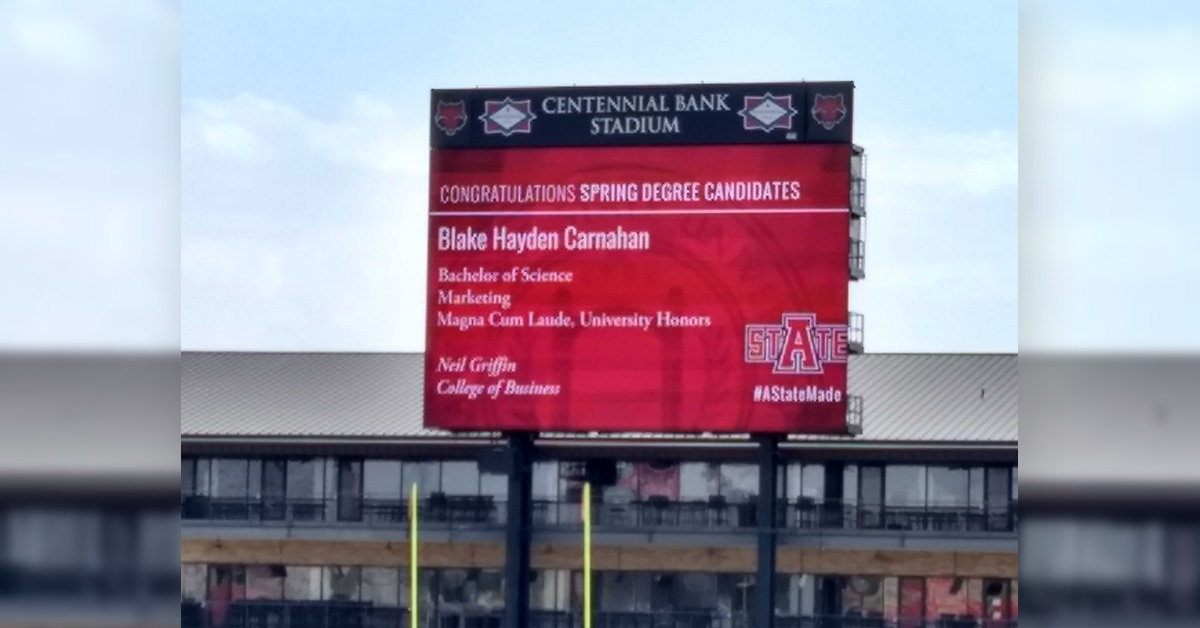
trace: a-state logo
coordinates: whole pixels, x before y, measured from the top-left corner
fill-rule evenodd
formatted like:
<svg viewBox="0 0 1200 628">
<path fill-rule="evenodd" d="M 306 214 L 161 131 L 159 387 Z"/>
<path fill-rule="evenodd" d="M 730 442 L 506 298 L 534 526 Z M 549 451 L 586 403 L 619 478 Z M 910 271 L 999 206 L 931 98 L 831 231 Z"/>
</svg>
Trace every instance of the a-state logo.
<svg viewBox="0 0 1200 628">
<path fill-rule="evenodd" d="M 848 354 L 848 327 L 843 324 L 818 324 L 814 313 L 784 313 L 780 324 L 752 324 L 745 327 L 745 362 L 749 364 L 772 364 L 772 372 L 780 374 L 818 374 L 824 372 L 824 363 L 846 363 Z"/>
<path fill-rule="evenodd" d="M 842 93 L 832 95 L 815 94 L 813 107 L 811 112 L 815 120 L 826 130 L 831 130 L 845 118 L 847 111 Z"/>
<path fill-rule="evenodd" d="M 530 100 L 513 100 L 509 97 L 501 101 L 495 101 L 489 100 L 484 102 L 484 112 L 479 118 L 484 124 L 484 133 L 489 134 L 500 134 L 506 137 L 516 133 L 532 133 L 532 122 L 537 116 L 533 113 Z"/>
<path fill-rule="evenodd" d="M 792 95 L 775 96 L 768 92 L 761 96 L 744 96 L 744 108 L 738 112 L 743 119 L 743 125 L 746 130 L 761 130 L 765 132 L 769 132 L 777 128 L 784 129 L 793 129 L 792 120 L 797 111 L 792 107 Z"/>
<path fill-rule="evenodd" d="M 464 101 L 457 101 L 451 102 L 439 101 L 435 113 L 434 119 L 436 127 L 449 136 L 453 136 L 458 131 L 465 127 L 468 117 Z"/>
</svg>

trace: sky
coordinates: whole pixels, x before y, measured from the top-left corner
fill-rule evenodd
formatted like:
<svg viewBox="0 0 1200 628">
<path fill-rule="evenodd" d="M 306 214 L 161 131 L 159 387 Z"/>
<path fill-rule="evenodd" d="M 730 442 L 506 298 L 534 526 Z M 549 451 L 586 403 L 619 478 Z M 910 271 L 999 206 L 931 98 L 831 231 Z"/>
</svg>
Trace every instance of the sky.
<svg viewBox="0 0 1200 628">
<path fill-rule="evenodd" d="M 851 290 L 851 309 L 865 314 L 868 351 L 1016 351 L 1017 341 L 1017 14 L 1010 3 L 849 2 L 637 3 L 316 3 L 310 2 L 184 3 L 182 11 L 181 138 L 181 341 L 185 350 L 419 351 L 423 350 L 428 91 L 447 87 L 821 80 L 854 80 L 856 85 L 856 139 L 868 155 L 867 279 Z"/>
<path fill-rule="evenodd" d="M 868 351 L 1002 351 L 1080 353 L 1200 353 L 1200 251 L 1194 186 L 1200 117 L 1200 4 L 1186 0 L 1074 0 L 913 2 L 802 0 L 774 3 L 561 3 L 181 2 L 177 0 L 9 0 L 0 4 L 0 81 L 9 88 L 0 113 L 0 351 L 236 349 L 418 351 L 422 343 L 427 96 L 431 87 L 848 79 L 857 83 L 856 136 L 868 153 L 867 279 L 851 289 L 851 308 L 866 314 Z"/>
</svg>

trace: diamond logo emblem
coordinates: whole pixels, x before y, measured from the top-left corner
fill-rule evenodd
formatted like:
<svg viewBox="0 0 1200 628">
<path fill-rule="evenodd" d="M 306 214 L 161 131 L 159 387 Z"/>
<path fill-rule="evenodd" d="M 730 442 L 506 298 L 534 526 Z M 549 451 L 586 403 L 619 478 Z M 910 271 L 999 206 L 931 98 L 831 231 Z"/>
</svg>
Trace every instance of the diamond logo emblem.
<svg viewBox="0 0 1200 628">
<path fill-rule="evenodd" d="M 749 111 L 748 114 L 752 116 L 764 125 L 770 125 L 777 121 L 779 118 L 787 113 L 785 109 L 777 104 L 772 100 L 764 100 L 763 102 Z"/>
<path fill-rule="evenodd" d="M 513 100 L 509 98 L 499 101 L 487 100 L 484 104 L 484 112 L 479 119 L 483 122 L 485 134 L 498 134 L 508 136 L 517 133 L 532 133 L 532 122 L 537 116 L 533 113 L 530 100 Z"/>
<path fill-rule="evenodd" d="M 744 96 L 744 108 L 738 112 L 743 119 L 743 125 L 745 130 L 761 130 L 765 132 L 769 132 L 775 129 L 784 129 L 789 130 L 793 128 L 793 117 L 797 114 L 797 110 L 792 107 L 792 95 L 775 96 L 768 92 L 761 96 Z"/>
</svg>

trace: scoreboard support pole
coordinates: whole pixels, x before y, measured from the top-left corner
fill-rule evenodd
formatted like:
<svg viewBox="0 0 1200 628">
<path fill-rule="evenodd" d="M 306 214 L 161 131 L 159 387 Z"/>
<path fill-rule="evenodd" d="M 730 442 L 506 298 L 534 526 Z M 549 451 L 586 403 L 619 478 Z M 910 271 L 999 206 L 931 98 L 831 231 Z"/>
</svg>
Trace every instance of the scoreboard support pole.
<svg viewBox="0 0 1200 628">
<path fill-rule="evenodd" d="M 525 432 L 507 434 L 508 446 L 508 490 L 507 517 L 505 537 L 505 627 L 510 628 L 527 628 L 529 621 L 530 548 L 532 520 L 532 480 L 533 434 Z"/>
<path fill-rule="evenodd" d="M 757 628 L 775 628 L 775 592 L 777 533 L 776 527 L 778 497 L 778 454 L 779 435 L 772 434 L 758 436 L 759 490 L 758 498 L 757 567 L 753 625 Z"/>
</svg>

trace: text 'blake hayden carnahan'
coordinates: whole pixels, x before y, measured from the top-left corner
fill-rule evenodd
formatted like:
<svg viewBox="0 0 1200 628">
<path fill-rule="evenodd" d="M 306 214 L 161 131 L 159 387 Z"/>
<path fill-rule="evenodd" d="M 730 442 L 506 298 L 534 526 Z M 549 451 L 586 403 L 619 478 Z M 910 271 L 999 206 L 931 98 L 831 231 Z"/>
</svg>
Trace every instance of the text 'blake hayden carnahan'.
<svg viewBox="0 0 1200 628">
<path fill-rule="evenodd" d="M 615 229 L 606 231 L 586 231 L 569 224 L 560 232 L 543 230 L 537 227 L 522 231 L 508 229 L 504 226 L 496 226 L 491 231 L 443 226 L 438 228 L 437 245 L 439 251 L 485 251 L 492 250 L 512 252 L 518 254 L 528 251 L 581 250 L 649 250 L 651 243 L 650 232 L 627 230 L 619 225 Z"/>
</svg>

